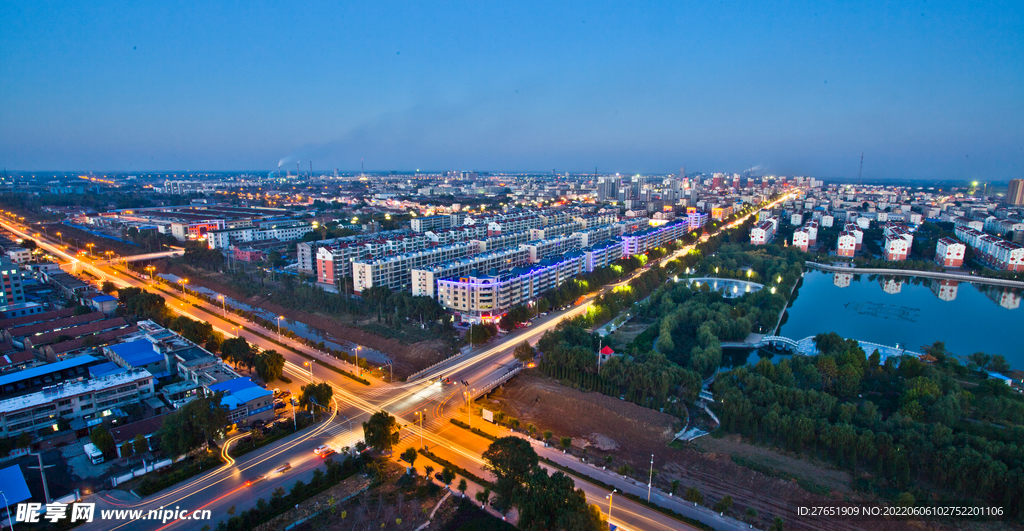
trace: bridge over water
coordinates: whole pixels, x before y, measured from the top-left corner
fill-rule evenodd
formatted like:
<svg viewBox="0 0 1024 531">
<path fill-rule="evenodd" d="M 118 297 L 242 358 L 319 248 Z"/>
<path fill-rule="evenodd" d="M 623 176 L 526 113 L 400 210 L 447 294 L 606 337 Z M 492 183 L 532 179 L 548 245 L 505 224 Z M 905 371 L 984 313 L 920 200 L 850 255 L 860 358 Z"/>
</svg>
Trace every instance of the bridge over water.
<svg viewBox="0 0 1024 531">
<path fill-rule="evenodd" d="M 752 334 L 743 341 L 739 342 L 722 342 L 721 347 L 729 348 L 751 349 L 765 347 L 771 347 L 777 349 L 805 355 L 815 355 L 819 353 L 814 342 L 814 335 L 799 340 L 795 340 L 784 336 Z M 891 356 L 901 356 L 906 355 L 921 356 L 920 352 L 907 350 L 905 347 L 884 345 L 871 342 L 857 340 L 866 354 L 870 355 L 876 349 L 880 352 L 882 361 Z"/>
</svg>

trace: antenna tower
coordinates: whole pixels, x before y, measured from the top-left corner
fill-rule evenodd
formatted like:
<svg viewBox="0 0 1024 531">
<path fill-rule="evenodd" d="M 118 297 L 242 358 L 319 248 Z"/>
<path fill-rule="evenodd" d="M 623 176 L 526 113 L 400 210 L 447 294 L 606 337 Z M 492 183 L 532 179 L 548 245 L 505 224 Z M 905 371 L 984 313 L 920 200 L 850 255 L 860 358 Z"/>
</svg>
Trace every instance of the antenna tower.
<svg viewBox="0 0 1024 531">
<path fill-rule="evenodd" d="M 863 162 L 864 154 L 862 151 L 862 155 L 860 161 L 860 166 L 858 174 L 858 186 L 861 186 L 862 182 L 861 181 L 862 176 Z"/>
</svg>

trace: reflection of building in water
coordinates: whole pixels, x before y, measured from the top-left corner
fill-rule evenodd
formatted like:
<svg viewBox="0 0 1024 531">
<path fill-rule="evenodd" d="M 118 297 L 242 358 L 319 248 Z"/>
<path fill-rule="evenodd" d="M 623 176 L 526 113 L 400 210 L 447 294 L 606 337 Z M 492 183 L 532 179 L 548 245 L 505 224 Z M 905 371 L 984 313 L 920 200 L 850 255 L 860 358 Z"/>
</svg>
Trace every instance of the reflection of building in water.
<svg viewBox="0 0 1024 531">
<path fill-rule="evenodd" d="M 879 278 L 879 283 L 885 293 L 892 294 L 897 294 L 901 292 L 903 283 L 903 279 L 894 277 L 886 278 Z"/>
<path fill-rule="evenodd" d="M 853 277 L 853 273 L 839 272 L 835 272 L 833 276 L 833 282 L 836 287 L 842 288 L 849 287 L 851 283 Z"/>
<path fill-rule="evenodd" d="M 958 292 L 958 287 L 959 281 L 953 280 L 934 280 L 931 284 L 931 290 L 940 300 L 947 301 L 954 301 Z"/>
<path fill-rule="evenodd" d="M 991 287 L 983 292 L 992 300 L 1004 308 L 1012 310 L 1019 308 L 1021 300 L 1021 291 L 1012 289 Z"/>
</svg>

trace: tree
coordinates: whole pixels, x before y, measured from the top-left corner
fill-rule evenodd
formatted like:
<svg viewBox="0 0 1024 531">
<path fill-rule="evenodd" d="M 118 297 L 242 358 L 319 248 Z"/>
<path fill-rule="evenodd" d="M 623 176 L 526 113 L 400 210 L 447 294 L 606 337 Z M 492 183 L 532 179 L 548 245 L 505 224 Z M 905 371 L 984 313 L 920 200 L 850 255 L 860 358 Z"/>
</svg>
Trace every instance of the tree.
<svg viewBox="0 0 1024 531">
<path fill-rule="evenodd" d="M 483 454 L 487 469 L 494 473 L 497 479 L 495 489 L 500 497 L 504 500 L 511 501 L 515 493 L 525 482 L 532 469 L 538 466 L 539 459 L 529 442 L 522 438 L 508 436 L 500 438 L 493 442 Z"/>
<path fill-rule="evenodd" d="M 560 443 L 563 448 L 563 449 L 567 450 L 571 447 L 572 443 L 572 438 L 570 437 L 562 437 L 561 436 Z"/>
<path fill-rule="evenodd" d="M 1005 374 L 1010 371 L 1010 367 L 1003 355 L 997 355 L 999 354 L 993 356 L 991 361 L 989 365 L 990 370 L 993 372 Z"/>
<path fill-rule="evenodd" d="M 456 476 L 455 472 L 451 468 L 446 466 L 443 469 L 441 473 L 442 475 L 442 482 L 447 486 L 453 481 Z"/>
<path fill-rule="evenodd" d="M 595 511 L 587 502 L 585 495 L 581 489 L 576 489 L 573 480 L 560 471 L 549 476 L 546 470 L 534 466 L 521 490 L 513 501 L 519 510 L 518 528 L 530 531 L 537 531 L 551 529 L 567 529 L 593 531 L 607 529 L 599 510 Z"/>
<path fill-rule="evenodd" d="M 543 440 L 546 441 L 550 440 L 553 436 L 553 432 L 549 430 L 545 430 L 543 433 Z"/>
<path fill-rule="evenodd" d="M 716 512 L 722 513 L 726 512 L 731 508 L 733 504 L 733 500 L 730 495 L 726 495 L 718 502 L 714 505 L 713 510 Z"/>
<path fill-rule="evenodd" d="M 695 487 L 689 487 L 684 495 L 684 499 L 688 501 L 703 505 L 704 501 L 704 498 L 700 490 Z"/>
<path fill-rule="evenodd" d="M 428 465 L 424 467 L 424 469 L 425 475 L 428 480 L 430 480 L 434 469 L 434 467 L 430 465 Z"/>
<path fill-rule="evenodd" d="M 116 448 L 116 444 L 111 434 L 105 425 L 102 424 L 95 427 L 90 433 L 90 442 L 96 446 L 99 450 L 105 454 L 113 452 Z"/>
<path fill-rule="evenodd" d="M 299 406 L 312 411 L 316 408 L 322 411 L 330 406 L 331 401 L 333 397 L 333 388 L 326 382 L 306 384 L 301 387 L 298 400 Z"/>
<path fill-rule="evenodd" d="M 166 416 L 158 433 L 161 443 L 161 448 L 172 455 L 183 455 L 199 447 L 219 433 L 223 431 L 227 423 L 228 415 L 226 406 L 222 405 L 222 392 L 194 399 L 175 411 Z"/>
<path fill-rule="evenodd" d="M 401 458 L 409 463 L 410 467 L 414 467 L 415 460 L 417 459 L 418 455 L 417 449 L 413 447 L 409 447 L 401 454 Z"/>
<path fill-rule="evenodd" d="M 108 281 L 104 281 L 101 286 L 101 292 L 108 294 L 112 293 L 117 290 L 116 286 L 112 282 Z"/>
<path fill-rule="evenodd" d="M 255 365 L 255 354 L 252 348 L 244 338 L 238 337 L 225 339 L 221 344 L 221 354 L 223 359 L 238 366 L 246 367 L 251 370 Z"/>
<path fill-rule="evenodd" d="M 465 497 L 465 493 L 468 487 L 467 483 L 465 478 L 462 478 L 458 484 L 457 489 L 460 493 L 462 497 Z"/>
<path fill-rule="evenodd" d="M 261 352 L 256 358 L 255 367 L 258 375 L 264 382 L 269 383 L 281 378 L 283 374 L 283 368 L 285 364 L 285 359 L 281 354 L 274 350 Z"/>
<path fill-rule="evenodd" d="M 131 441 L 126 441 L 122 443 L 120 449 L 121 453 L 121 457 L 126 459 L 133 454 L 133 446 Z"/>
<path fill-rule="evenodd" d="M 534 348 L 526 341 L 524 341 L 515 348 L 514 353 L 515 358 L 522 363 L 527 363 L 533 360 L 535 355 Z"/>
<path fill-rule="evenodd" d="M 385 411 L 380 411 L 373 414 L 368 421 L 363 423 L 364 435 L 367 444 L 381 453 L 390 452 L 392 448 L 399 441 L 399 431 L 400 427 L 396 418 Z"/>
<path fill-rule="evenodd" d="M 776 516 L 773 521 L 772 525 L 769 527 L 768 531 L 784 531 L 784 520 L 780 517 Z"/>
<path fill-rule="evenodd" d="M 137 434 L 132 443 L 134 452 L 138 454 L 142 454 L 149 450 L 148 440 L 141 434 Z"/>
<path fill-rule="evenodd" d="M 483 506 L 487 505 L 490 499 L 491 492 L 490 488 L 485 488 L 481 491 L 478 491 L 475 496 L 476 500 Z"/>
</svg>

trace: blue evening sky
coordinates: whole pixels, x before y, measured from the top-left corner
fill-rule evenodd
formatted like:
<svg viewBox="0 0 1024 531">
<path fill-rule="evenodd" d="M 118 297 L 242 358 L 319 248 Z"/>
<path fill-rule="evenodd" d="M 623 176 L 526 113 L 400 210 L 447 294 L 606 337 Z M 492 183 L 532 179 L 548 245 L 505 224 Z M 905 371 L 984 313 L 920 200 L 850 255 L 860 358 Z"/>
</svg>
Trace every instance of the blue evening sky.
<svg viewBox="0 0 1024 531">
<path fill-rule="evenodd" d="M 776 175 L 856 176 L 861 151 L 865 153 L 864 178 L 1006 179 L 1024 177 L 1024 1 L 782 2 L 554 2 L 548 1 L 400 2 L 63 2 L 7 1 L 0 4 L 0 165 L 16 170 L 269 170 L 301 160 L 303 168 L 357 170 L 363 158 L 368 170 L 531 170 L 640 172 L 739 171 L 759 164 Z"/>
</svg>

